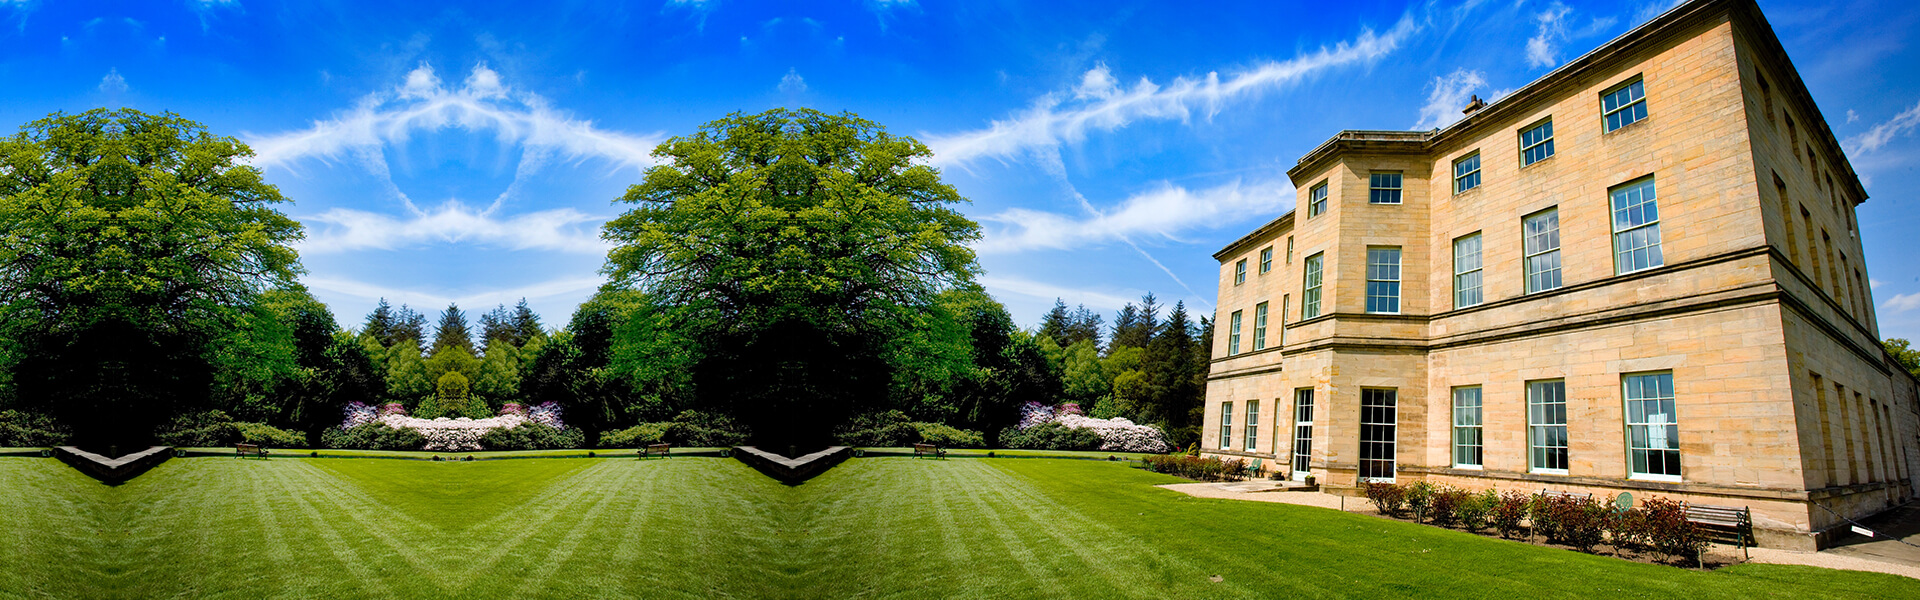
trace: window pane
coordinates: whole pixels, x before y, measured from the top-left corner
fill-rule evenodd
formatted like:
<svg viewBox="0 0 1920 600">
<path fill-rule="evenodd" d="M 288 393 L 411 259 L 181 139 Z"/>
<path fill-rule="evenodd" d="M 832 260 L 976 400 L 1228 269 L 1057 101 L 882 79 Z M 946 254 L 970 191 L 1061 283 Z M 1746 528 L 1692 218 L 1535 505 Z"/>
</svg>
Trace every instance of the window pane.
<svg viewBox="0 0 1920 600">
<path fill-rule="evenodd" d="M 1265 343 L 1267 328 L 1268 303 L 1261 303 L 1255 306 L 1254 328 L 1252 346 L 1252 350 L 1260 350 L 1265 348 Z"/>
<path fill-rule="evenodd" d="M 1222 404 L 1221 413 L 1221 422 L 1219 444 L 1218 449 L 1226 449 L 1230 448 L 1232 425 L 1232 417 L 1233 405 L 1230 401 Z"/>
<path fill-rule="evenodd" d="M 1395 390 L 1362 389 L 1359 474 L 1363 481 L 1379 480 L 1392 481 L 1395 473 L 1395 453 L 1397 418 L 1397 394 Z"/>
<path fill-rule="evenodd" d="M 1480 157 L 1477 153 L 1455 162 L 1454 169 L 1455 193 L 1460 193 L 1471 189 L 1480 185 Z"/>
<path fill-rule="evenodd" d="M 1455 307 L 1462 308 L 1476 305 L 1483 302 L 1481 283 L 1482 258 L 1481 253 L 1482 239 L 1479 233 L 1454 240 L 1454 269 Z"/>
<path fill-rule="evenodd" d="M 1644 81 L 1635 81 L 1630 84 L 1603 96 L 1603 112 L 1605 116 L 1605 129 L 1609 132 L 1647 117 L 1647 110 L 1644 98 Z"/>
<path fill-rule="evenodd" d="M 1239 354 L 1240 337 L 1242 318 L 1242 312 L 1236 311 L 1230 315 L 1230 330 L 1228 340 L 1228 355 Z"/>
<path fill-rule="evenodd" d="M 1243 449 L 1250 452 L 1257 450 L 1258 416 L 1258 400 L 1247 402 L 1246 418 L 1243 425 L 1245 436 Z"/>
<path fill-rule="evenodd" d="M 1306 259 L 1302 319 L 1317 317 L 1320 313 L 1321 287 L 1323 254 L 1316 254 Z"/>
<path fill-rule="evenodd" d="M 1526 291 L 1530 293 L 1559 288 L 1561 284 L 1560 246 L 1557 215 L 1557 209 L 1550 209 L 1524 219 L 1523 231 L 1524 270 L 1526 277 Z"/>
<path fill-rule="evenodd" d="M 1674 477 L 1680 477 L 1680 465 L 1676 406 L 1671 372 L 1625 376 L 1623 384 L 1627 409 L 1626 419 L 1632 474 Z"/>
<path fill-rule="evenodd" d="M 1367 312 L 1380 313 L 1399 313 L 1400 271 L 1401 248 L 1369 248 L 1367 268 Z"/>
<path fill-rule="evenodd" d="M 1553 155 L 1554 151 L 1552 128 L 1552 122 L 1548 121 L 1521 134 L 1521 144 L 1523 155 L 1523 166 L 1532 164 Z"/>
<path fill-rule="evenodd" d="M 1568 463 L 1568 437 L 1566 415 L 1565 385 L 1563 381 L 1528 382 L 1528 397 L 1530 468 L 1538 469 L 1565 471 Z"/>
<path fill-rule="evenodd" d="M 1376 204 L 1401 204 L 1402 184 L 1402 173 L 1371 173 L 1370 178 L 1370 202 Z"/>
<path fill-rule="evenodd" d="M 1310 389 L 1296 390 L 1295 428 L 1293 436 L 1293 445 L 1292 470 L 1297 473 L 1305 473 L 1309 469 L 1312 441 L 1314 392 Z"/>
<path fill-rule="evenodd" d="M 1453 398 L 1454 438 L 1454 456 L 1453 461 L 1456 465 L 1473 466 L 1482 465 L 1483 456 L 1482 429 L 1482 401 L 1480 387 L 1455 388 Z"/>
<path fill-rule="evenodd" d="M 1664 259 L 1660 245 L 1660 233 L 1658 208 L 1654 178 L 1647 179 L 1616 188 L 1611 192 L 1612 222 L 1616 255 L 1616 273 L 1621 274 L 1664 265 Z"/>
</svg>

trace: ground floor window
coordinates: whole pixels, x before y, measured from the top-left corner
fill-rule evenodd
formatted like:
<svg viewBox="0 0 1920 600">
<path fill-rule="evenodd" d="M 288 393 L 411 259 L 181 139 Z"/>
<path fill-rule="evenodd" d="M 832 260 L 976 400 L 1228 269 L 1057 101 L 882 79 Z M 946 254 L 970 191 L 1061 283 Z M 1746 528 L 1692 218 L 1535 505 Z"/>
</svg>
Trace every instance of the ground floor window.
<svg viewBox="0 0 1920 600">
<path fill-rule="evenodd" d="M 1247 404 L 1246 418 L 1243 425 L 1244 433 L 1244 450 L 1250 452 L 1257 451 L 1258 416 L 1259 400 L 1249 400 Z"/>
<path fill-rule="evenodd" d="M 1230 448 L 1232 424 L 1232 417 L 1233 403 L 1229 402 L 1222 403 L 1221 414 L 1221 423 L 1220 428 L 1219 449 L 1225 450 Z"/>
<path fill-rule="evenodd" d="M 1529 467 L 1536 472 L 1566 474 L 1568 462 L 1568 438 L 1565 382 L 1561 380 L 1528 382 L 1527 387 L 1529 423 Z"/>
<path fill-rule="evenodd" d="M 1629 374 L 1623 378 L 1630 468 L 1633 477 L 1642 478 L 1679 480 L 1680 474 L 1680 458 L 1674 389 L 1671 373 Z"/>
<path fill-rule="evenodd" d="M 1453 392 L 1453 462 L 1455 467 L 1480 468 L 1483 464 L 1483 413 L 1481 388 L 1477 386 L 1456 388 Z"/>
<path fill-rule="evenodd" d="M 1296 391 L 1296 405 L 1295 424 L 1293 436 L 1293 447 L 1292 468 L 1296 480 L 1303 479 L 1309 472 L 1314 422 L 1314 389 L 1301 389 Z"/>
<path fill-rule="evenodd" d="M 1397 391 L 1389 389 L 1363 389 L 1361 405 L 1359 475 L 1362 481 L 1375 481 L 1392 482 L 1395 475 L 1395 455 L 1397 416 Z"/>
</svg>

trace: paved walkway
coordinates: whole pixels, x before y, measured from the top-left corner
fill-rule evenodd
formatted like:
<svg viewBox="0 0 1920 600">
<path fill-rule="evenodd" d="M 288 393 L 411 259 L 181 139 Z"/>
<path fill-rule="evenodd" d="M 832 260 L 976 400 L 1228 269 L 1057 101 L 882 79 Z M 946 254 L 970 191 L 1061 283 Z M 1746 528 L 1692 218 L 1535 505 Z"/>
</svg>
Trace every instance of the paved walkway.
<svg viewBox="0 0 1920 600">
<path fill-rule="evenodd" d="M 1841 541 L 1841 545 L 1817 553 L 1765 548 L 1751 548 L 1751 561 L 1759 563 L 1802 565 L 1830 568 L 1884 573 L 1920 579 L 1920 549 L 1886 538 L 1871 539 L 1856 535 Z M 1321 492 L 1281 491 L 1272 482 L 1258 481 L 1172 484 L 1156 486 L 1197 497 L 1294 504 L 1369 514 L 1378 513 L 1366 499 L 1337 496 Z M 1891 536 L 1901 536 L 1907 543 L 1920 544 L 1920 506 L 1909 505 L 1879 516 L 1868 522 L 1869 526 Z"/>
</svg>

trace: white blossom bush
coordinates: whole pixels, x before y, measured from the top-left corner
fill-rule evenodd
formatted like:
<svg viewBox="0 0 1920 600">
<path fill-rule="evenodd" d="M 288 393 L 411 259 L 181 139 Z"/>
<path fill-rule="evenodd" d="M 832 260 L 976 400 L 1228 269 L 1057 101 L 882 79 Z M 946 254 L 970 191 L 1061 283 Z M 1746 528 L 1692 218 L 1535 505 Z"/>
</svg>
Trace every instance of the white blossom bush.
<svg viewBox="0 0 1920 600">
<path fill-rule="evenodd" d="M 480 439 L 493 429 L 510 429 L 531 423 L 562 430 L 566 428 L 560 417 L 561 409 L 557 403 L 549 402 L 529 407 L 516 403 L 507 403 L 498 416 L 481 419 L 471 419 L 467 417 L 426 419 L 410 417 L 399 403 L 390 403 L 378 408 L 354 401 L 346 407 L 342 430 L 372 423 L 379 423 L 395 429 L 414 429 L 427 440 L 422 450 L 454 452 L 483 450 Z"/>
<path fill-rule="evenodd" d="M 1165 453 L 1172 449 L 1159 427 L 1137 424 L 1126 418 L 1098 419 L 1085 416 L 1078 405 L 1070 403 L 1054 407 L 1035 402 L 1029 402 L 1021 407 L 1021 420 L 1015 427 L 1022 430 L 1049 422 L 1056 422 L 1068 428 L 1083 428 L 1092 430 L 1099 435 L 1103 442 L 1099 450 L 1124 452 Z"/>
<path fill-rule="evenodd" d="M 379 412 L 376 407 L 359 402 L 350 402 L 345 409 L 345 418 L 340 428 L 344 430 L 374 422 L 379 418 Z"/>
</svg>

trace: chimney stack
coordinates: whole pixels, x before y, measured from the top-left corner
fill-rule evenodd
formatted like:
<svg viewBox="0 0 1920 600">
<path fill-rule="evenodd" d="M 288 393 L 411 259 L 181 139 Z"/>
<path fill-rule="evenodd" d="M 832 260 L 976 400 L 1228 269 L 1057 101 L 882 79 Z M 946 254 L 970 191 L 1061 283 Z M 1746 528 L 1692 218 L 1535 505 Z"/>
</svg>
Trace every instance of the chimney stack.
<svg viewBox="0 0 1920 600">
<path fill-rule="evenodd" d="M 1486 102 L 1481 99 L 1476 95 L 1472 95 L 1469 105 L 1463 110 L 1463 114 L 1470 115 L 1486 106 Z"/>
</svg>

